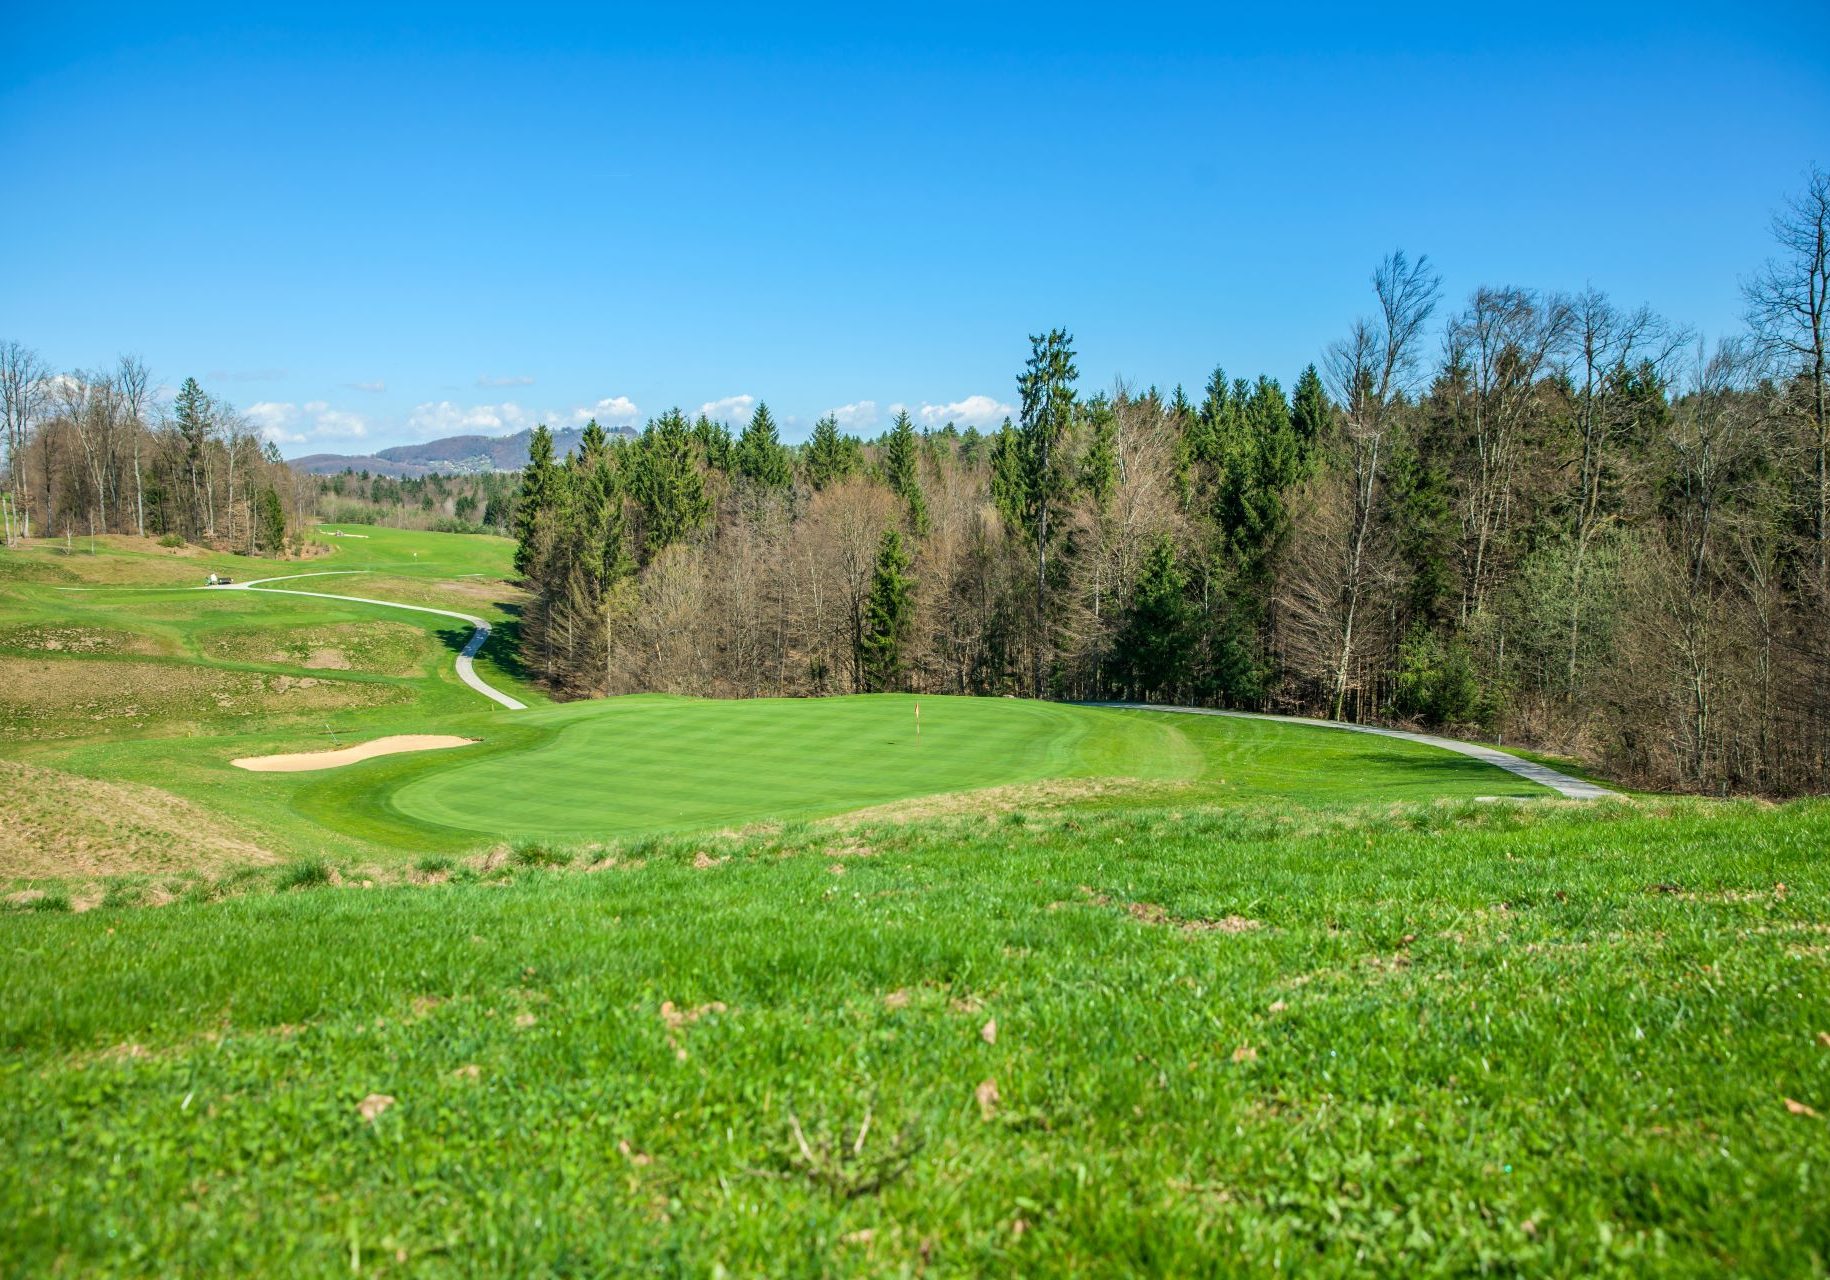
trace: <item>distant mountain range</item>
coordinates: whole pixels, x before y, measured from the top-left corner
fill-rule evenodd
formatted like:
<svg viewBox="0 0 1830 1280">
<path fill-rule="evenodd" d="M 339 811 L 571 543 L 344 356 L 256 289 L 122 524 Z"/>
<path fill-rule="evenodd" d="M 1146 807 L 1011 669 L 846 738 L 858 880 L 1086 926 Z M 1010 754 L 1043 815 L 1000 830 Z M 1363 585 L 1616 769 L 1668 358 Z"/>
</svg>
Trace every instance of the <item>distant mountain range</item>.
<svg viewBox="0 0 1830 1280">
<path fill-rule="evenodd" d="M 314 454 L 290 460 L 290 465 L 310 474 L 330 475 L 349 470 L 398 478 L 520 470 L 528 464 L 531 430 L 505 436 L 459 435 L 422 443 L 384 449 L 370 455 Z M 555 455 L 562 458 L 579 444 L 583 429 L 568 428 L 553 431 Z M 605 428 L 612 435 L 635 436 L 635 431 L 626 427 Z"/>
</svg>

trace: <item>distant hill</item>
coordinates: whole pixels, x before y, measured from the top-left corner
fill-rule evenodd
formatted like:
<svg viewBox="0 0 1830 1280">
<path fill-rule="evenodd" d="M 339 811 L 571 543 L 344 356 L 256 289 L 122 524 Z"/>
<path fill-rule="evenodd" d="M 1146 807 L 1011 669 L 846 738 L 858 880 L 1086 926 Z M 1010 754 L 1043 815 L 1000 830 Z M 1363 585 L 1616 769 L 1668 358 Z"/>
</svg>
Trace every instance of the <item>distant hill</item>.
<svg viewBox="0 0 1830 1280">
<path fill-rule="evenodd" d="M 418 444 L 383 449 L 371 455 L 314 454 L 290 460 L 292 466 L 307 473 L 327 475 L 352 470 L 393 477 L 418 477 L 433 474 L 466 474 L 523 469 L 528 463 L 531 430 L 505 436 L 460 435 Z M 580 443 L 581 429 L 569 428 L 553 431 L 556 456 L 563 457 Z M 622 427 L 605 429 L 612 435 L 635 436 L 633 429 Z"/>
</svg>

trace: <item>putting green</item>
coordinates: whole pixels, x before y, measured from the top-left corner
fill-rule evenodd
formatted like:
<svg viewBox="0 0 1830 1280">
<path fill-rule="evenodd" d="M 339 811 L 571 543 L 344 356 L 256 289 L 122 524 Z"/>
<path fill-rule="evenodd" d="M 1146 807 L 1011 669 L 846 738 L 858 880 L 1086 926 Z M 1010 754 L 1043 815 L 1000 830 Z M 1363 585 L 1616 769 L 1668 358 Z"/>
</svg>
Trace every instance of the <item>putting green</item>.
<svg viewBox="0 0 1830 1280">
<path fill-rule="evenodd" d="M 1047 780 L 1102 779 L 1200 783 L 1205 795 L 1331 801 L 1546 794 L 1543 789 L 1483 764 L 1428 747 L 1299 726 L 1113 710 L 1007 699 L 874 695 L 838 698 L 707 701 L 668 697 L 632 697 L 553 708 L 521 722 L 547 732 L 539 743 L 404 767 L 398 786 L 378 778 L 388 813 L 420 828 L 528 839 L 593 839 L 830 815 L 899 800 Z M 922 707 L 920 736 L 915 733 L 915 705 Z"/>
<path fill-rule="evenodd" d="M 1001 700 L 877 695 L 813 700 L 700 701 L 674 698 L 626 698 L 579 708 L 547 743 L 437 770 L 406 783 L 391 798 L 391 808 L 410 819 L 447 828 L 533 837 L 596 837 L 828 814 L 908 798 L 1053 778 L 1116 776 L 1155 779 L 1191 779 L 1202 769 L 1201 755 L 1173 725 L 1058 704 Z M 923 708 L 917 736 L 916 704 Z"/>
</svg>

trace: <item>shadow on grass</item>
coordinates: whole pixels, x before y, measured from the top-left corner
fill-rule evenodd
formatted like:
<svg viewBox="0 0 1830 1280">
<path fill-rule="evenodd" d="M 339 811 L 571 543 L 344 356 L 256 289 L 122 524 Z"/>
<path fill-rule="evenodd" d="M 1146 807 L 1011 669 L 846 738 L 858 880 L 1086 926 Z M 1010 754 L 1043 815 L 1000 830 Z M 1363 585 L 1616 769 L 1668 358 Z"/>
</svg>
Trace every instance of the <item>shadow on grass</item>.
<svg viewBox="0 0 1830 1280">
<path fill-rule="evenodd" d="M 478 656 L 487 658 L 498 671 L 511 678 L 532 683 L 536 674 L 520 657 L 523 625 L 521 605 L 501 604 L 501 611 L 508 615 L 504 620 L 492 624 L 490 635 Z M 472 636 L 474 629 L 469 624 L 453 621 L 438 627 L 437 637 L 454 656 L 460 655 Z"/>
</svg>

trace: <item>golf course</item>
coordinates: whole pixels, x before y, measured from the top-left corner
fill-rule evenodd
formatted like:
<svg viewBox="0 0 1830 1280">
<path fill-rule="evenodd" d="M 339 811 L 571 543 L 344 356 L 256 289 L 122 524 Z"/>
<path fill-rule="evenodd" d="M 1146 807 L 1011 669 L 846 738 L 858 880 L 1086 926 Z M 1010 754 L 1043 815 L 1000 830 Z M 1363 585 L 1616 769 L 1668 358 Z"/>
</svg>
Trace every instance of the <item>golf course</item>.
<svg viewBox="0 0 1830 1280">
<path fill-rule="evenodd" d="M 521 599 L 505 538 L 326 524 L 300 560 L 248 558 L 124 537 L 34 541 L 0 551 L 0 974 L 2 1270 L 9 1274 L 972 1274 L 1189 1273 L 1813 1274 L 1830 1264 L 1830 805 L 1665 797 L 1616 787 L 1587 800 L 1430 744 L 1288 722 L 1025 700 L 901 695 L 715 700 L 654 694 L 554 702 L 516 660 Z"/>
</svg>

